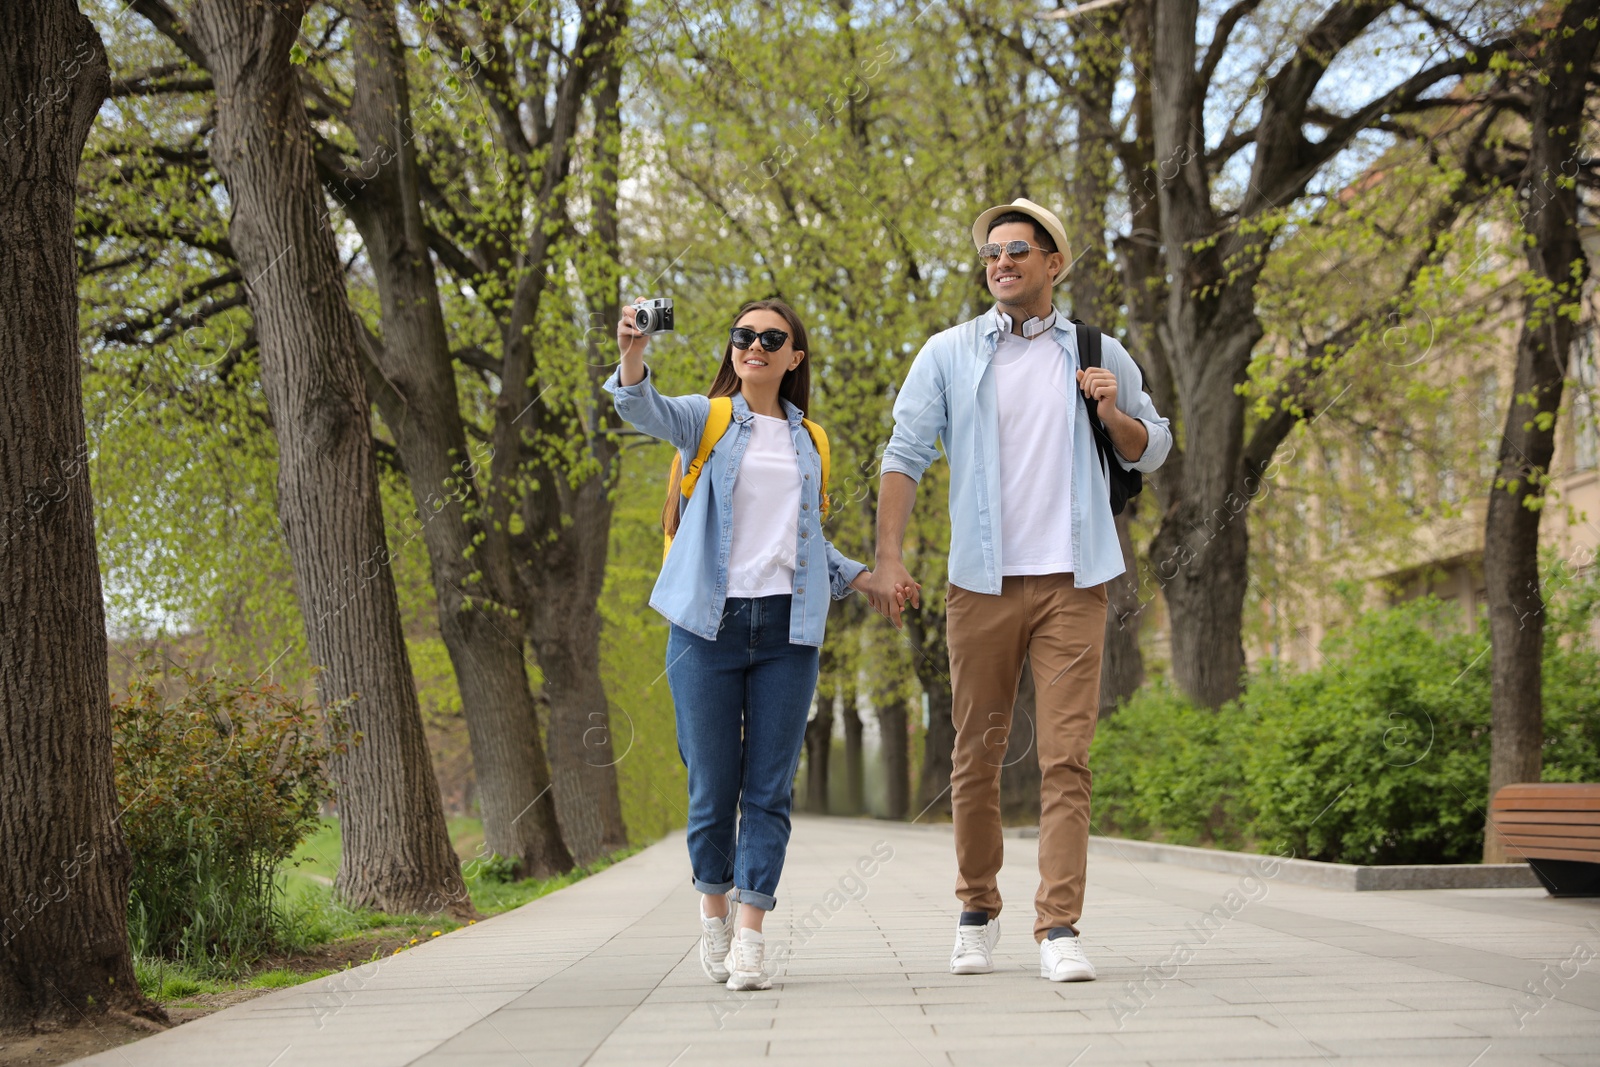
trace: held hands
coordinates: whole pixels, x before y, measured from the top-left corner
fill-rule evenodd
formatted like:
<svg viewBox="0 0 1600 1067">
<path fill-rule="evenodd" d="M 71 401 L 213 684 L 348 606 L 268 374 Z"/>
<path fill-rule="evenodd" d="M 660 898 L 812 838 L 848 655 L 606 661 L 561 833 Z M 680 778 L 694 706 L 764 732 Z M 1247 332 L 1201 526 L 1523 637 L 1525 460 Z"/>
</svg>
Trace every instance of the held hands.
<svg viewBox="0 0 1600 1067">
<path fill-rule="evenodd" d="M 901 616 L 908 601 L 914 607 L 920 608 L 920 585 L 913 580 L 903 565 L 899 561 L 881 562 L 876 571 L 865 571 L 850 585 L 866 595 L 874 610 L 888 618 L 898 629 L 903 627 Z"/>
</svg>

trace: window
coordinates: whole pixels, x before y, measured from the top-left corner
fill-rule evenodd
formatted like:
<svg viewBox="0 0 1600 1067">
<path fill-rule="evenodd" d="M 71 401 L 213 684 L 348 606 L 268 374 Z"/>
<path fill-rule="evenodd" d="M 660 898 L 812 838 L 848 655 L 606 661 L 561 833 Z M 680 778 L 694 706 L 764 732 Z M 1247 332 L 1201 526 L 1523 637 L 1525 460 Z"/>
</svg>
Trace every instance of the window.
<svg viewBox="0 0 1600 1067">
<path fill-rule="evenodd" d="M 1321 451 L 1324 470 L 1329 483 L 1321 502 L 1324 524 L 1324 546 L 1329 551 L 1337 549 L 1342 542 L 1343 530 L 1342 499 L 1342 484 L 1340 454 L 1336 446 L 1324 446 Z"/>
<path fill-rule="evenodd" d="M 1420 503 L 1417 497 L 1414 470 L 1414 449 L 1411 440 L 1404 440 L 1396 456 L 1396 485 L 1399 495 L 1406 505 L 1408 511 L 1415 515 L 1420 509 Z"/>
<path fill-rule="evenodd" d="M 1569 416 L 1572 420 L 1574 448 L 1573 468 L 1580 471 L 1595 469 L 1600 459 L 1600 427 L 1596 427 L 1600 412 L 1600 371 L 1597 367 L 1596 352 L 1596 326 L 1591 320 L 1581 325 L 1571 347 L 1569 369 L 1572 393 Z"/>
<path fill-rule="evenodd" d="M 1438 467 L 1438 491 L 1441 502 L 1452 505 L 1460 501 L 1460 490 L 1456 473 L 1456 451 L 1459 446 L 1454 433 L 1454 421 L 1450 410 L 1444 409 L 1439 412 L 1436 421 L 1436 452 Z"/>
<path fill-rule="evenodd" d="M 1375 480 L 1378 467 L 1378 450 L 1374 433 L 1369 430 L 1363 434 L 1360 444 L 1359 467 L 1363 483 L 1370 484 Z"/>
<path fill-rule="evenodd" d="M 1480 380 L 1477 402 L 1481 444 L 1480 449 L 1480 476 L 1486 480 L 1494 476 L 1498 468 L 1500 443 L 1502 432 L 1502 416 L 1497 399 L 1498 385 L 1494 372 L 1485 372 Z"/>
</svg>

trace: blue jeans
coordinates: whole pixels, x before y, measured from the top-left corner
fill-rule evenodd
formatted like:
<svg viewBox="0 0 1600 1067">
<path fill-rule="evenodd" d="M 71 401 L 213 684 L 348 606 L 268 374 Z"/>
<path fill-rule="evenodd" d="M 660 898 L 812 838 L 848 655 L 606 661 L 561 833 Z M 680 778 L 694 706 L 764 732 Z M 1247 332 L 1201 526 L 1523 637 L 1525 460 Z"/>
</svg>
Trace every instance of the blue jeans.
<svg viewBox="0 0 1600 1067">
<path fill-rule="evenodd" d="M 694 886 L 702 893 L 717 894 L 735 888 L 738 901 L 771 911 L 789 840 L 793 781 L 798 768 L 806 724 L 818 677 L 819 649 L 789 642 L 791 597 L 727 598 L 717 638 L 709 641 L 672 624 L 667 649 L 667 676 L 674 701 L 679 751 L 687 769 L 689 798 L 687 837 Z"/>
</svg>

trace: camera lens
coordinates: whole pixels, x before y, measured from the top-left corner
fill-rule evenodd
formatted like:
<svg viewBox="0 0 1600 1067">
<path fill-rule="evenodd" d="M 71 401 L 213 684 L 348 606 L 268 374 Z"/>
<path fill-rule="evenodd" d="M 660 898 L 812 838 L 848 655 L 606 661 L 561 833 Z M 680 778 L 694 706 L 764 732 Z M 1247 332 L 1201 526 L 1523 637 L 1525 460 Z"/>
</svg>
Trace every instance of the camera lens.
<svg viewBox="0 0 1600 1067">
<path fill-rule="evenodd" d="M 640 309 L 636 311 L 636 325 L 639 330 L 644 331 L 648 331 L 650 327 L 651 316 L 649 311 L 645 309 Z"/>
</svg>

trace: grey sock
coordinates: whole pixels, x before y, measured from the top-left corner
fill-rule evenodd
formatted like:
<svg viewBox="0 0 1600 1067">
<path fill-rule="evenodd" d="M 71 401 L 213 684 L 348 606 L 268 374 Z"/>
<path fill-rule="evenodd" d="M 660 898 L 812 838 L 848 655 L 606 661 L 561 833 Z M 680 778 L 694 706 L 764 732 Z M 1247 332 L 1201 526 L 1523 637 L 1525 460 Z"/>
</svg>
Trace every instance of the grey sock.
<svg viewBox="0 0 1600 1067">
<path fill-rule="evenodd" d="M 1070 926 L 1052 928 L 1047 935 L 1047 939 L 1052 940 L 1062 937 L 1070 937 L 1075 938 L 1077 935 L 1076 931 Z"/>
<path fill-rule="evenodd" d="M 973 925 L 982 926 L 987 924 L 989 920 L 987 911 L 978 910 L 980 911 L 962 911 L 960 914 L 959 925 Z"/>
</svg>

